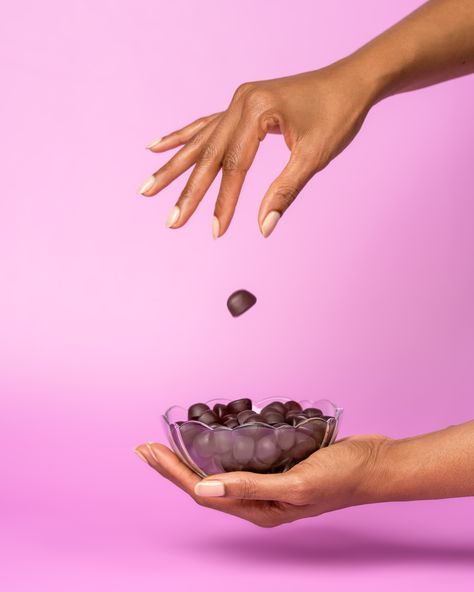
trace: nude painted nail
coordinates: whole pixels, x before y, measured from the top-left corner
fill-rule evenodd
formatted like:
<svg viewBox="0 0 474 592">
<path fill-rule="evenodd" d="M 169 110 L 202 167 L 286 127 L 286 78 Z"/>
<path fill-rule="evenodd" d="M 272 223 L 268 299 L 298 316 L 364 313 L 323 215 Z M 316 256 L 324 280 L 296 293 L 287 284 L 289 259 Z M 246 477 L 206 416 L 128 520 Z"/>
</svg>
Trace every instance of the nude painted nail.
<svg viewBox="0 0 474 592">
<path fill-rule="evenodd" d="M 137 449 L 134 449 L 135 454 L 142 460 L 148 464 L 149 464 L 147 459 L 143 454 L 142 452 Z"/>
<path fill-rule="evenodd" d="M 217 239 L 219 237 L 220 229 L 220 224 L 219 219 L 215 216 L 213 217 L 212 228 L 212 233 L 213 239 Z"/>
<path fill-rule="evenodd" d="M 151 189 L 155 183 L 155 178 L 153 175 L 147 179 L 140 188 L 139 191 L 140 194 L 143 194 Z"/>
<path fill-rule="evenodd" d="M 152 442 L 149 442 L 145 444 L 150 454 L 155 461 L 159 463 L 159 459 L 158 454 L 154 448 Z"/>
<path fill-rule="evenodd" d="M 225 495 L 225 487 L 223 482 L 215 480 L 204 481 L 198 482 L 195 486 L 194 490 L 197 495 L 207 497 L 220 497 Z"/>
<path fill-rule="evenodd" d="M 266 239 L 272 233 L 281 217 L 280 213 L 276 211 L 271 211 L 265 218 L 261 228 L 261 232 Z"/>
<path fill-rule="evenodd" d="M 173 227 L 173 226 L 177 221 L 180 215 L 180 209 L 178 206 L 174 206 L 166 222 L 166 226 L 169 228 Z"/>
<path fill-rule="evenodd" d="M 155 140 L 148 144 L 146 146 L 147 149 L 152 150 L 158 147 L 162 141 L 162 138 L 158 138 L 160 139 Z"/>
</svg>

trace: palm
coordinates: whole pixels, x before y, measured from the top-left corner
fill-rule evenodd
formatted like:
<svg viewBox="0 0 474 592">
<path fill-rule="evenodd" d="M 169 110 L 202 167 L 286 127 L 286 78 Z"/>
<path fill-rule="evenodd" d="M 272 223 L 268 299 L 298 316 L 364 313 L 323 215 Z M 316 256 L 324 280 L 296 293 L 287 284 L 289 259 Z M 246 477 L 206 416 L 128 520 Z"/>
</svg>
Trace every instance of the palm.
<svg viewBox="0 0 474 592">
<path fill-rule="evenodd" d="M 258 493 L 252 489 L 257 475 L 243 472 L 225 474 L 227 484 L 234 479 L 240 483 L 239 494 L 233 497 L 202 497 L 195 494 L 194 489 L 200 478 L 184 465 L 170 449 L 160 444 L 147 445 L 139 450 L 150 465 L 166 478 L 188 493 L 200 505 L 222 511 L 245 519 L 262 526 L 273 526 L 348 506 L 358 502 L 354 499 L 355 493 L 351 487 L 355 475 L 370 462 L 375 443 L 385 438 L 381 436 L 355 436 L 342 440 L 331 446 L 317 451 L 282 475 L 258 475 L 259 483 L 266 486 L 265 499 L 258 499 Z M 271 489 L 276 477 L 280 484 L 284 480 L 283 492 L 275 490 L 274 497 Z"/>
</svg>

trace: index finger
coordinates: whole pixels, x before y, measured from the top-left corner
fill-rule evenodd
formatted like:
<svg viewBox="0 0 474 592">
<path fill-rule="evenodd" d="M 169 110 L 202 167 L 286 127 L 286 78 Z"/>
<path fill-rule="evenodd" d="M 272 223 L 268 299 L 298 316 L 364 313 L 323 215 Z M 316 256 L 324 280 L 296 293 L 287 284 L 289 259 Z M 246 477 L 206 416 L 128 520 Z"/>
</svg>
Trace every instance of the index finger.
<svg viewBox="0 0 474 592">
<path fill-rule="evenodd" d="M 150 465 L 164 477 L 180 488 L 193 498 L 198 504 L 232 514 L 249 520 L 250 518 L 245 510 L 236 500 L 227 499 L 203 498 L 195 493 L 195 486 L 202 480 L 198 476 L 179 460 L 177 456 L 167 447 L 158 443 L 141 444 L 136 450 L 147 459 Z"/>
<path fill-rule="evenodd" d="M 202 480 L 180 461 L 176 455 L 168 448 L 160 444 L 148 444 L 139 446 L 136 450 L 155 470 L 189 494 L 199 505 L 227 513 L 251 522 L 259 526 L 275 526 L 284 522 L 292 521 L 305 516 L 305 508 L 274 502 L 262 501 L 254 499 L 233 499 L 229 497 L 215 497 L 207 491 L 200 491 L 200 484 L 209 483 L 214 476 L 210 476 L 208 480 Z M 233 474 L 227 474 L 232 478 Z M 234 477 L 239 473 L 234 473 Z"/>
<path fill-rule="evenodd" d="M 211 115 L 202 117 L 194 121 L 180 129 L 174 131 L 150 143 L 146 146 L 149 150 L 156 153 L 170 150 L 186 143 L 209 123 L 222 114 L 220 111 Z"/>
</svg>

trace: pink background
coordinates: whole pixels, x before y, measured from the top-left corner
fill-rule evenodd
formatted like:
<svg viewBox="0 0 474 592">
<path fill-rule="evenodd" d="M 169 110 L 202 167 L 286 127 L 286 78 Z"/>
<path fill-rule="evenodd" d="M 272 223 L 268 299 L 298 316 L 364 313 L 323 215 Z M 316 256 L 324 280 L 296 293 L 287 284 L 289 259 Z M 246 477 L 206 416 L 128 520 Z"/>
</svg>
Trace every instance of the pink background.
<svg viewBox="0 0 474 592">
<path fill-rule="evenodd" d="M 184 590 L 227 589 L 353 589 L 376 590 L 470 588 L 474 574 L 473 499 L 355 508 L 271 530 L 261 530 L 237 519 L 202 509 L 140 462 L 131 451 L 140 442 L 162 438 L 158 415 L 169 405 L 222 395 L 329 397 L 347 409 L 342 434 L 378 432 L 397 437 L 435 430 L 473 417 L 474 353 L 474 253 L 473 76 L 388 100 L 374 108 L 355 142 L 308 186 L 268 241 L 261 238 L 256 222 L 259 199 L 288 156 L 280 137 L 268 137 L 248 178 L 230 233 L 214 243 L 210 234 L 215 186 L 189 225 L 179 232 L 164 229 L 164 221 L 185 180 L 181 179 L 150 201 L 136 195 L 137 186 L 166 159 L 145 152 L 144 144 L 200 116 L 225 108 L 238 83 L 318 68 L 350 52 L 415 7 L 418 1 L 250 2 L 53 1 L 4 3 L 0 17 L 2 88 L 0 96 L 2 195 L 0 202 L 0 470 L 0 587 L 6 591 L 156 590 L 165 583 Z M 241 286 L 256 292 L 260 302 L 241 319 L 232 319 L 224 306 L 228 294 Z"/>
</svg>

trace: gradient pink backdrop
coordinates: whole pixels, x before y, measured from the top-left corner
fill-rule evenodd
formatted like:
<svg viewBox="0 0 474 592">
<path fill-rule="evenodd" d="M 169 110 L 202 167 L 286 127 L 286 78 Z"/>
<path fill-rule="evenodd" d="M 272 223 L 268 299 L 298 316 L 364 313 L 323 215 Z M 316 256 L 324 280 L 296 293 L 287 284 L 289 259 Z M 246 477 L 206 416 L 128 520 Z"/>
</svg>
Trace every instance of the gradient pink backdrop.
<svg viewBox="0 0 474 592">
<path fill-rule="evenodd" d="M 350 52 L 419 4 L 415 1 L 250 2 L 55 1 L 3 3 L 0 16 L 2 88 L 0 98 L 2 193 L 0 204 L 0 460 L 0 589 L 7 591 L 65 591 L 188 589 L 286 589 L 376 590 L 470 588 L 474 574 L 473 499 L 356 508 L 268 531 L 201 508 L 141 463 L 131 451 L 139 442 L 162 438 L 158 415 L 170 404 L 223 395 L 329 397 L 347 409 L 342 434 L 378 432 L 397 437 L 433 430 L 474 417 L 474 253 L 473 76 L 388 100 L 374 108 L 355 142 L 308 186 L 268 241 L 261 238 L 255 221 L 259 200 L 288 157 L 280 137 L 268 137 L 248 178 L 230 233 L 215 243 L 210 236 L 215 186 L 185 230 L 167 231 L 163 223 L 184 182 L 184 178 L 150 200 L 136 196 L 137 186 L 166 159 L 142 148 L 149 141 L 204 114 L 225 108 L 238 83 L 318 68 Z M 224 306 L 228 294 L 241 286 L 256 292 L 259 304 L 241 319 L 232 319 Z"/>
</svg>

